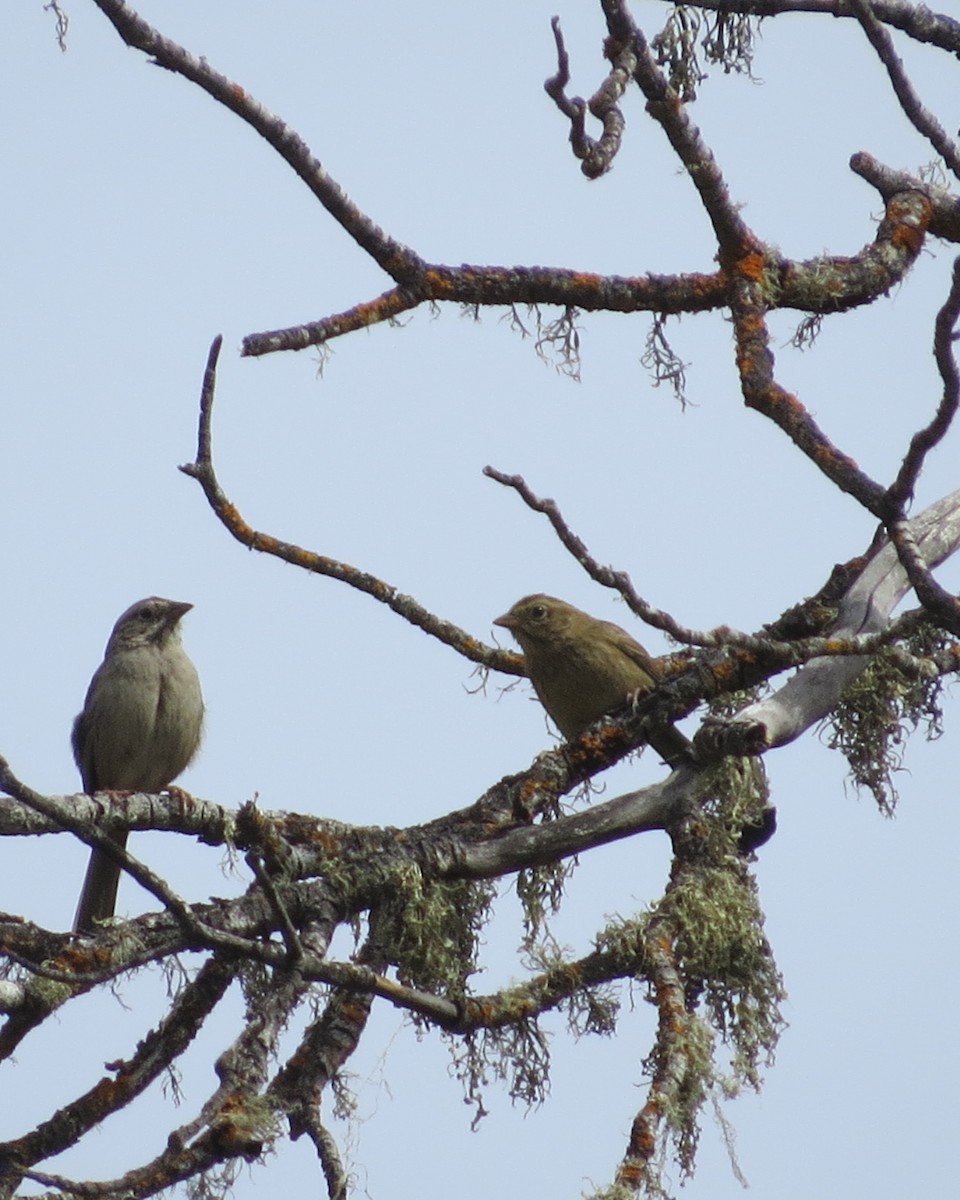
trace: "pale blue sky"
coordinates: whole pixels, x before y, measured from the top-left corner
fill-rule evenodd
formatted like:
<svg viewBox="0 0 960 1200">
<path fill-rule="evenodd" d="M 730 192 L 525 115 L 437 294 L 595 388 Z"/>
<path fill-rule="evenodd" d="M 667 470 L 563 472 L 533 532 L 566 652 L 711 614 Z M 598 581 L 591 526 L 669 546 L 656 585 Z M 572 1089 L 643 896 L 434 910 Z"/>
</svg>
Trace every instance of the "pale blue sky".
<svg viewBox="0 0 960 1200">
<path fill-rule="evenodd" d="M 252 525 L 373 572 L 478 636 L 522 593 L 544 589 L 627 625 L 626 609 L 586 579 L 540 519 L 480 472 L 486 463 L 523 474 L 538 493 L 553 496 L 597 557 L 629 571 L 642 595 L 690 626 L 755 628 L 821 585 L 833 565 L 865 549 L 874 523 L 740 399 L 727 323 L 719 313 L 670 322 L 672 344 L 690 365 L 686 412 L 641 367 L 646 317 L 585 315 L 581 383 L 558 374 L 492 310 L 475 323 L 449 308 L 339 340 L 321 379 L 313 352 L 245 362 L 236 353 L 244 334 L 321 317 L 373 297 L 389 285 L 271 150 L 233 115 L 123 45 L 90 2 L 70 0 L 69 53 L 61 55 L 40 0 L 19 0 L 5 16 L 0 59 L 5 161 L 2 329 L 4 619 L 0 751 L 34 788 L 61 793 L 78 787 L 67 735 L 114 619 L 129 602 L 153 592 L 194 602 L 184 639 L 201 672 L 209 710 L 205 747 L 183 786 L 231 807 L 248 800 L 366 824 L 411 824 L 462 806 L 549 744 L 539 708 L 522 689 L 473 695 L 470 666 L 366 597 L 239 548 L 215 522 L 197 485 L 175 469 L 194 455 L 197 394 L 210 338 L 224 333 L 215 433 L 220 480 Z M 568 150 L 566 126 L 541 89 L 555 65 L 549 4 L 463 6 L 152 0 L 141 11 L 292 124 L 349 194 L 387 230 L 433 261 L 570 266 L 621 274 L 711 269 L 715 247 L 693 191 L 633 93 L 623 151 L 611 176 L 587 184 Z M 844 764 L 813 735 L 767 757 L 781 828 L 756 867 L 770 935 L 789 993 L 786 1033 L 763 1095 L 728 1105 L 743 1169 L 757 1198 L 945 1196 L 956 1119 L 955 938 L 957 704 L 949 697 L 945 738 L 909 743 L 895 822 L 844 786 Z M 476 1135 L 437 1037 L 418 1042 L 399 1014 L 382 1004 L 353 1063 L 362 1120 L 339 1133 L 357 1178 L 376 1200 L 445 1195 L 571 1196 L 610 1179 L 643 1096 L 640 1062 L 649 1049 L 651 1014 L 639 1000 L 614 1041 L 573 1043 L 554 1021 L 552 1097 L 526 1116 L 493 1086 Z M 909 170 L 933 157 L 897 110 L 884 73 L 851 22 L 794 17 L 765 23 L 752 81 L 713 71 L 692 111 L 755 231 L 789 255 L 854 254 L 873 236 L 881 201 L 845 164 L 858 149 Z M 892 477 L 910 433 L 932 413 L 940 391 L 928 347 L 953 260 L 949 248 L 931 241 L 906 283 L 873 308 L 828 321 L 813 351 L 788 349 L 793 314 L 774 320 L 781 382 L 798 393 L 831 437 L 881 482 Z M 100 1075 L 103 1061 L 127 1054 L 162 1009 L 162 990 L 148 977 L 123 983 L 123 1004 L 103 994 L 70 1006 L 0 1069 L 0 1139 L 18 1135 Z M 668 861 L 664 836 L 651 835 L 589 855 L 573 878 L 556 934 L 581 954 L 606 914 L 629 913 L 660 894 Z M 49 1169 L 108 1178 L 151 1151 L 213 1086 L 208 1064 L 236 1032 L 225 1014 L 190 1053 L 185 1105 L 175 1112 L 159 1090 Z M 0 907 L 60 929 L 70 923 L 86 851 L 65 837 L 0 845 Z M 193 899 L 238 890 L 216 851 L 144 834 L 134 847 Z M 311 1150 L 299 1143 L 239 1180 L 238 1200 L 322 1187 Z M 599 6 L 580 0 L 560 10 L 578 93 L 590 93 L 601 77 Z M 960 92 L 946 56 L 903 45 L 900 50 L 947 129 L 960 125 Z M 519 977 L 517 908 L 508 894 L 486 949 L 485 992 Z M 698 1176 L 682 1193 L 690 1200 L 742 1196 L 707 1113 Z M 956 438 L 933 455 L 917 497 L 920 507 L 958 486 Z M 606 793 L 660 775 L 653 760 L 613 771 Z M 633 11 L 652 35 L 667 6 L 642 2 Z M 135 912 L 142 898 L 125 883 L 120 908 Z M 652 650 L 665 649 L 659 634 L 631 626 Z M 941 581 L 960 588 L 960 570 L 948 563 Z"/>
</svg>

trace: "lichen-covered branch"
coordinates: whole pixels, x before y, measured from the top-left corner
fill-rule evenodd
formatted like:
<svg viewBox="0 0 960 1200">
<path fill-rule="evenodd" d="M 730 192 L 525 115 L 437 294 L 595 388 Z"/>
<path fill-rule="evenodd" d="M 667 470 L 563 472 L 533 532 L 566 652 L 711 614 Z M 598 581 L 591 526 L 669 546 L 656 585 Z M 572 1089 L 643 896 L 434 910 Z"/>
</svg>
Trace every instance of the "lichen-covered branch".
<svg viewBox="0 0 960 1200">
<path fill-rule="evenodd" d="M 485 471 L 548 519 L 560 542 L 594 581 L 621 594 L 633 612 L 682 644 L 664 663 L 657 687 L 473 798 L 451 799 L 440 818 L 405 828 L 365 828 L 291 811 L 262 811 L 251 801 L 234 810 L 175 791 L 160 795 L 40 796 L 0 761 L 0 837 L 68 835 L 107 850 L 148 892 L 157 911 L 104 923 L 82 936 L 44 929 L 16 914 L 0 914 L 0 1060 L 7 1060 L 70 1002 L 148 965 L 172 973 L 180 955 L 191 965 L 162 1015 L 134 1047 L 115 1048 L 106 1074 L 53 1101 L 44 1120 L 0 1146 L 0 1200 L 24 1184 L 91 1200 L 138 1200 L 183 1181 L 227 1189 L 241 1163 L 259 1161 L 285 1134 L 312 1143 L 332 1200 L 345 1200 L 350 1179 L 321 1108 L 347 1104 L 342 1076 L 379 1001 L 442 1033 L 479 1118 L 487 1076 L 505 1081 L 511 1097 L 538 1104 L 546 1093 L 550 1055 L 544 1014 L 561 1011 L 574 1034 L 614 1032 L 621 988 L 644 992 L 657 1027 L 644 1068 L 648 1085 L 609 1196 L 660 1196 L 662 1157 L 671 1146 L 682 1172 L 692 1172 L 703 1105 L 712 1093 L 758 1086 L 781 1029 L 782 984 L 764 933 L 751 853 L 772 830 L 762 755 L 827 717 L 855 774 L 882 797 L 892 758 L 877 743 L 896 722 L 936 713 L 935 692 L 960 663 L 960 608 L 932 573 L 960 544 L 960 492 L 909 520 L 908 508 L 931 450 L 954 428 L 960 392 L 954 345 L 960 312 L 960 265 L 937 321 L 933 347 L 944 390 L 934 413 L 914 435 L 890 487 L 867 476 L 777 378 L 768 318 L 778 308 L 828 316 L 877 301 L 908 275 L 929 234 L 960 242 L 960 202 L 946 189 L 858 154 L 850 164 L 885 200 L 873 240 L 853 252 L 797 260 L 745 220 L 710 145 L 692 119 L 701 59 L 749 72 L 757 17 L 799 11 L 857 18 L 886 68 L 906 115 L 960 176 L 960 150 L 920 100 L 897 59 L 887 26 L 960 56 L 960 22 L 895 0 L 709 0 L 671 13 L 667 34 L 648 40 L 623 0 L 599 0 L 606 33 L 599 81 L 589 100 L 569 96 L 570 63 L 558 21 L 553 22 L 557 70 L 546 89 L 568 126 L 572 151 L 591 180 L 613 169 L 625 139 L 629 94 L 635 87 L 680 164 L 712 229 L 714 248 L 687 274 L 611 275 L 562 267 L 431 264 L 360 210 L 299 135 L 237 83 L 154 28 L 122 0 L 94 0 L 125 43 L 195 85 L 257 132 L 387 279 L 384 290 L 334 313 L 244 338 L 245 357 L 317 346 L 437 303 L 536 312 L 539 353 L 555 344 L 574 375 L 581 313 L 717 314 L 732 319 L 737 367 L 745 404 L 776 424 L 825 477 L 885 525 L 890 542 L 835 569 L 826 585 L 757 632 L 691 629 L 641 596 L 626 571 L 600 564 L 553 501 L 537 496 L 521 476 Z M 488 645 L 370 572 L 251 527 L 221 486 L 214 467 L 212 418 L 220 338 L 208 355 L 200 402 L 196 458 L 181 469 L 199 483 L 216 518 L 240 544 L 361 591 L 484 670 L 526 675 L 520 655 Z M 244 1014 L 219 1038 L 215 1080 L 144 1161 L 114 1179 L 72 1180 L 40 1168 L 140 1097 L 224 1011 L 227 989 L 243 993 Z M 598 931 L 587 953 L 562 951 L 550 940 L 547 911 L 560 905 L 569 861 L 606 843 L 656 830 L 671 838 L 670 883 L 648 908 Z M 168 830 L 241 853 L 249 874 L 243 895 L 195 903 L 110 839 L 112 831 Z M 650 741 L 651 730 L 708 710 L 695 741 L 696 758 L 649 786 L 567 810 L 562 799 Z M 479 946 L 495 900 L 494 881 L 513 878 L 525 912 L 525 976 L 482 994 L 475 990 Z M 765 700 L 739 694 L 795 667 L 797 674 Z M 872 705 L 855 700 L 857 729 L 849 711 L 850 682 L 869 687 Z M 893 611 L 912 586 L 923 608 L 893 620 Z M 348 931 L 355 947 L 334 958 L 330 945 Z M 559 320 L 541 324 L 541 305 L 558 305 Z M 297 1029 L 293 1051 L 280 1038 Z"/>
<path fill-rule="evenodd" d="M 899 30 L 919 42 L 929 44 L 960 57 L 960 21 L 944 13 L 933 11 L 925 5 L 908 0 L 871 0 L 871 9 L 876 19 Z M 789 13 L 826 15 L 835 18 L 857 19 L 850 0 L 697 0 L 696 8 L 726 14 L 741 14 L 759 17 L 773 17 Z M 669 5 L 674 0 L 663 0 Z"/>
<path fill-rule="evenodd" d="M 111 1076 L 102 1079 L 84 1094 L 61 1108 L 47 1121 L 43 1122 L 28 1134 L 0 1145 L 0 1175 L 24 1170 L 69 1148 L 107 1117 L 125 1107 L 176 1060 L 182 1053 L 219 1002 L 237 972 L 239 964 L 211 959 L 203 966 L 194 979 L 183 988 L 160 1025 L 140 1042 L 132 1056 L 118 1065 Z"/>
</svg>

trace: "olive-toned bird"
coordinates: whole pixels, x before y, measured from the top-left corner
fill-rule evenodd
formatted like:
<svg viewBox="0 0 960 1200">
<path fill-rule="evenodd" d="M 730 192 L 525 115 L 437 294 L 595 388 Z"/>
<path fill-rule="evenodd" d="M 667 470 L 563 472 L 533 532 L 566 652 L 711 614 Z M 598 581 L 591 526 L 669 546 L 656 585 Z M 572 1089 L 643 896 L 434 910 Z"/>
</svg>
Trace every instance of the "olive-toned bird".
<svg viewBox="0 0 960 1200">
<path fill-rule="evenodd" d="M 74 722 L 71 742 L 86 794 L 112 790 L 155 793 L 166 787 L 187 767 L 200 745 L 204 705 L 197 671 L 180 644 L 179 621 L 193 605 L 152 596 L 129 607 L 116 622 L 107 645 L 103 661 L 90 682 L 83 709 Z M 113 916 L 120 873 L 119 865 L 98 847 L 93 849 L 74 923 L 74 932 L 93 933 L 95 922 Z M 120 847 L 126 846 L 126 831 L 112 836 Z"/>
<path fill-rule="evenodd" d="M 630 698 L 651 693 L 661 678 L 660 666 L 630 634 L 616 624 L 595 618 L 560 599 L 536 593 L 520 600 L 493 624 L 509 630 L 523 650 L 529 677 L 542 704 L 567 741 L 575 738 L 602 716 L 624 706 Z M 650 742 L 668 764 L 675 765 L 692 757 L 690 740 L 670 725 L 651 732 Z"/>
</svg>

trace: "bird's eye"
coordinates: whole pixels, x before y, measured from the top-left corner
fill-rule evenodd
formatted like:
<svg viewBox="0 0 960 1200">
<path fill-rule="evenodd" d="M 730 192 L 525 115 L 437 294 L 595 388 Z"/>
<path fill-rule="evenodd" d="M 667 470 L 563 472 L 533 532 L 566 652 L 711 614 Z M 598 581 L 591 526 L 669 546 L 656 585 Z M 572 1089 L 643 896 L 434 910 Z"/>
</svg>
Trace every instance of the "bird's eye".
<svg viewBox="0 0 960 1200">
<path fill-rule="evenodd" d="M 547 615 L 548 610 L 546 605 L 539 603 L 531 607 L 531 615 L 534 620 L 543 620 Z"/>
</svg>

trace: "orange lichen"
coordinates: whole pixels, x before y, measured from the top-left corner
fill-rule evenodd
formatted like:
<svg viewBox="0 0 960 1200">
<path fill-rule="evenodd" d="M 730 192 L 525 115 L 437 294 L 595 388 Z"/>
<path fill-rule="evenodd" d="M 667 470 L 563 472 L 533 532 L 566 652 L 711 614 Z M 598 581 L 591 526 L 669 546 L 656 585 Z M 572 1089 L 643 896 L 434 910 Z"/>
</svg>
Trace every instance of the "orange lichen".
<svg viewBox="0 0 960 1200">
<path fill-rule="evenodd" d="M 623 1165 L 617 1174 L 617 1182 L 622 1184 L 632 1192 L 638 1192 L 647 1174 L 646 1168 L 632 1163 Z M 652 1158 L 653 1149 L 648 1149 L 644 1146 L 637 1146 L 637 1153 L 641 1154 L 645 1160 Z M 648 1140 L 653 1141 L 652 1136 Z"/>
<path fill-rule="evenodd" d="M 659 1120 L 661 1105 L 655 1100 L 649 1100 L 642 1111 L 640 1119 L 643 1123 L 639 1138 L 637 1139 L 638 1149 L 645 1159 L 649 1159 L 653 1157 L 656 1147 L 656 1142 L 653 1130 L 654 1123 Z"/>
<path fill-rule="evenodd" d="M 824 653 L 829 654 L 834 654 L 841 653 L 849 644 L 847 639 L 830 638 L 825 641 Z"/>
<path fill-rule="evenodd" d="M 424 275 L 424 283 L 429 294 L 435 298 L 454 292 L 454 282 L 447 273 L 438 271 L 434 269 L 428 269 Z"/>
<path fill-rule="evenodd" d="M 530 814 L 535 806 L 537 798 L 541 790 L 541 785 L 535 780 L 527 779 L 521 786 L 519 796 L 519 802 L 525 814 Z"/>
<path fill-rule="evenodd" d="M 922 246 L 923 240 L 933 214 L 933 207 L 928 197 L 917 191 L 893 197 L 887 207 L 886 218 L 894 227 L 890 234 L 890 244 L 895 248 L 905 252 L 912 258 L 918 254 Z"/>
<path fill-rule="evenodd" d="M 736 268 L 740 275 L 759 283 L 762 279 L 765 267 L 765 260 L 762 254 L 758 252 L 752 252 L 742 257 L 737 263 Z"/>
<path fill-rule="evenodd" d="M 341 839 L 335 837 L 321 830 L 317 830 L 313 835 L 312 842 L 315 846 L 328 853 L 335 853 L 341 849 Z"/>
<path fill-rule="evenodd" d="M 575 272 L 570 277 L 570 282 L 571 286 L 579 288 L 585 288 L 593 290 L 598 290 L 602 284 L 602 277 L 593 273 Z"/>
<path fill-rule="evenodd" d="M 357 992 L 354 998 L 345 994 L 342 1003 L 342 1013 L 345 1020 L 351 1023 L 359 1023 L 365 1020 L 368 1012 L 368 1006 L 365 999 L 365 994 Z"/>
<path fill-rule="evenodd" d="M 919 253 L 924 237 L 923 231 L 907 224 L 901 223 L 896 227 L 891 236 L 891 244 L 898 249 L 903 249 L 912 257 Z"/>
<path fill-rule="evenodd" d="M 239 529 L 245 529 L 249 528 L 242 519 L 236 507 L 231 502 L 224 502 L 221 506 L 219 510 L 224 521 L 226 521 L 231 527 Z"/>
<path fill-rule="evenodd" d="M 819 446 L 813 455 L 814 461 L 818 463 L 839 464 L 844 466 L 854 471 L 859 470 L 857 462 L 849 456 L 837 451 L 833 447 Z"/>
<path fill-rule="evenodd" d="M 381 321 L 393 309 L 393 305 L 386 304 L 380 299 L 366 302 L 356 305 L 353 311 L 360 326 L 367 326 Z"/>
</svg>

